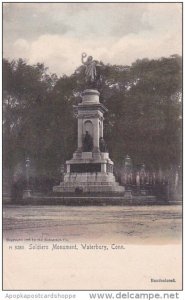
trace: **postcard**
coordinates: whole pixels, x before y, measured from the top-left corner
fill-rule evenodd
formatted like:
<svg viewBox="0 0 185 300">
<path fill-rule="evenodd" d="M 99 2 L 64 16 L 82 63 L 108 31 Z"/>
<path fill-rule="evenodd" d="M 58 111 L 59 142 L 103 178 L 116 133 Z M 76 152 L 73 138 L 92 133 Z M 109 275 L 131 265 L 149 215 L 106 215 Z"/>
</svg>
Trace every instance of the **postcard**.
<svg viewBox="0 0 185 300">
<path fill-rule="evenodd" d="M 182 291 L 182 3 L 93 3 L 3 2 L 3 9 L 3 291 L 96 291 Z"/>
</svg>

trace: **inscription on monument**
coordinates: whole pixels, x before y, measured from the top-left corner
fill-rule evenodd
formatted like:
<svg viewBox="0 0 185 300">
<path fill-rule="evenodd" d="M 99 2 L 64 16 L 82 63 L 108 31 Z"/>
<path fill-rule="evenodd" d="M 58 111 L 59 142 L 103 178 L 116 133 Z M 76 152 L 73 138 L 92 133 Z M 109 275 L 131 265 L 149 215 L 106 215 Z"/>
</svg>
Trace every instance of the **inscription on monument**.
<svg viewBox="0 0 185 300">
<path fill-rule="evenodd" d="M 102 164 L 98 163 L 89 164 L 91 163 L 87 164 L 89 163 L 85 164 L 75 164 L 71 165 L 71 173 L 86 173 L 101 172 L 101 165 Z"/>
</svg>

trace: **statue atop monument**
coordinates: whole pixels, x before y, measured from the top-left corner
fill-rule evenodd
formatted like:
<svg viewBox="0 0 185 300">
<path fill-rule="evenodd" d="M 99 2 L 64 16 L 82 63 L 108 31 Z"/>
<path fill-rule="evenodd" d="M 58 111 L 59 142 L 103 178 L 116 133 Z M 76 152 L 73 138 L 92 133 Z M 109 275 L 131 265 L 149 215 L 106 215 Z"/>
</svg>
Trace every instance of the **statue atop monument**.
<svg viewBox="0 0 185 300">
<path fill-rule="evenodd" d="M 99 73 L 97 69 L 99 69 L 96 67 L 100 67 L 100 65 L 97 61 L 93 60 L 93 58 L 92 56 L 88 56 L 88 58 L 86 53 L 82 53 L 82 62 L 85 66 L 86 67 L 85 72 L 85 78 L 86 82 L 92 85 L 97 83 L 99 80 L 100 75 L 97 73 Z M 86 56 L 87 58 L 85 62 L 85 60 Z"/>
</svg>

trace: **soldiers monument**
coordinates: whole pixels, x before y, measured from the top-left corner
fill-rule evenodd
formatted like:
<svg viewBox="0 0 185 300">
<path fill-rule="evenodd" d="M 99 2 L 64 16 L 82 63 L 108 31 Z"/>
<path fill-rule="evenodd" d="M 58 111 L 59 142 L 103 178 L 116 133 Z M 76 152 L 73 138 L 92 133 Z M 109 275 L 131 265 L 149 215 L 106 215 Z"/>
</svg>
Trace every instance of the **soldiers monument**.
<svg viewBox="0 0 185 300">
<path fill-rule="evenodd" d="M 104 113 L 109 110 L 99 101 L 100 94 L 97 89 L 98 74 L 97 69 L 98 63 L 94 61 L 92 56 L 87 57 L 86 53 L 82 53 L 82 62 L 85 66 L 85 77 L 87 89 L 84 90 L 82 94 L 82 102 L 75 106 L 76 114 L 78 122 L 78 143 L 77 150 L 74 152 L 72 160 L 66 161 L 66 171 L 64 174 L 64 179 L 59 186 L 54 186 L 52 191 L 62 193 L 107 193 L 105 192 L 122 193 L 126 190 L 124 187 L 119 185 L 116 181 L 113 172 L 113 161 L 110 159 L 107 147 L 103 137 L 103 127 Z"/>
</svg>

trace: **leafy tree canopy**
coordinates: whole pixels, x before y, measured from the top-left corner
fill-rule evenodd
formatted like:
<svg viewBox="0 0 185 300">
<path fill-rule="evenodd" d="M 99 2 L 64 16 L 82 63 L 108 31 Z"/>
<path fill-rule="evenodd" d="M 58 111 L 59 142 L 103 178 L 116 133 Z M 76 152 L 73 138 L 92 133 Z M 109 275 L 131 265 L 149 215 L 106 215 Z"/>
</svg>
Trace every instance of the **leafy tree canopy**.
<svg viewBox="0 0 185 300">
<path fill-rule="evenodd" d="M 167 58 L 138 60 L 130 66 L 106 65 L 101 62 L 101 73 L 100 100 L 109 110 L 105 117 L 104 128 L 104 136 L 107 143 L 111 157 L 118 164 L 122 164 L 124 158 L 128 153 L 133 160 L 134 164 L 145 163 L 149 169 L 165 169 L 178 166 L 181 162 L 182 113 L 181 108 L 182 86 L 182 66 L 181 57 L 176 54 Z M 4 169 L 13 174 L 17 164 L 24 161 L 28 154 L 35 166 L 36 174 L 46 174 L 53 177 L 59 174 L 60 166 L 66 159 L 70 159 L 77 146 L 77 123 L 73 110 L 73 105 L 81 102 L 81 94 L 85 87 L 83 66 L 78 67 L 71 76 L 63 76 L 59 78 L 54 74 L 49 74 L 48 69 L 42 64 L 30 65 L 22 59 L 10 61 L 3 59 L 3 157 Z"/>
</svg>

